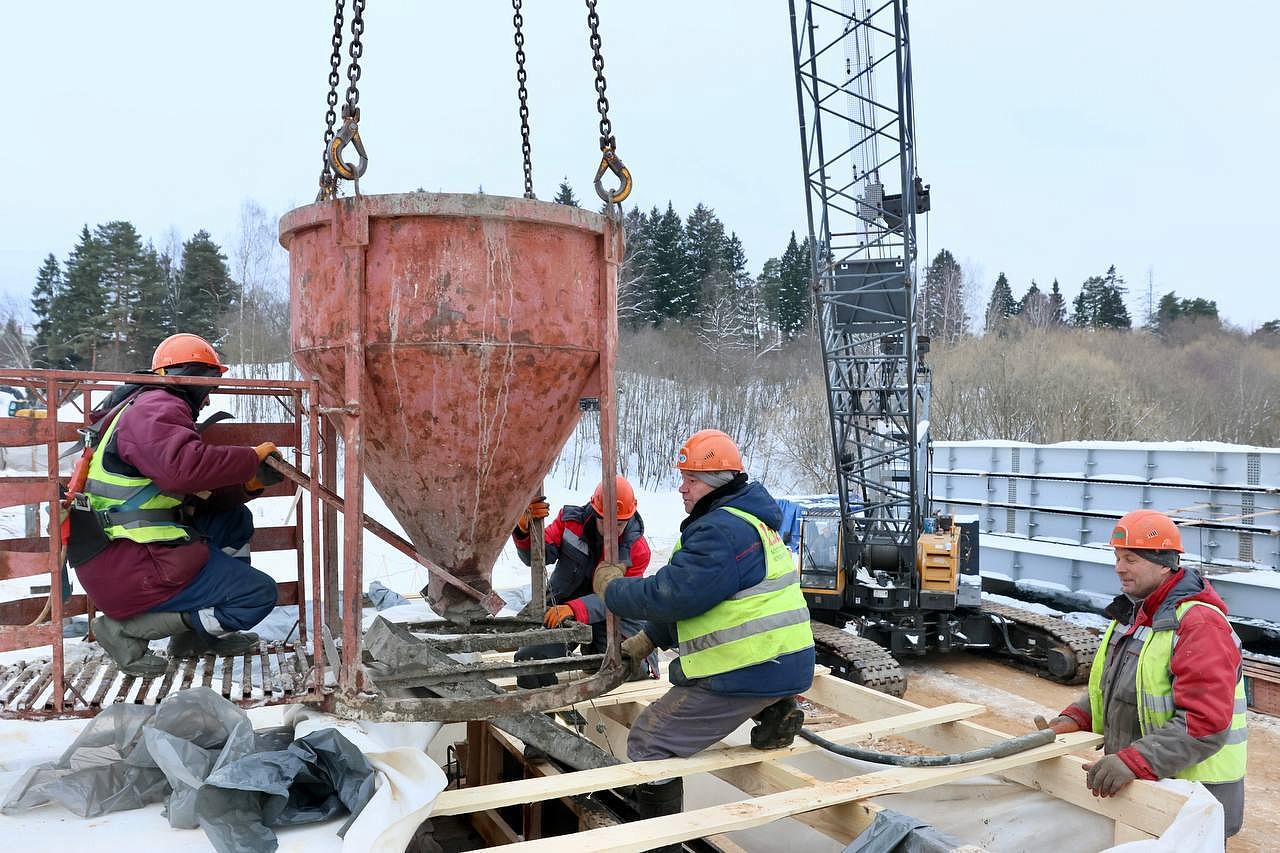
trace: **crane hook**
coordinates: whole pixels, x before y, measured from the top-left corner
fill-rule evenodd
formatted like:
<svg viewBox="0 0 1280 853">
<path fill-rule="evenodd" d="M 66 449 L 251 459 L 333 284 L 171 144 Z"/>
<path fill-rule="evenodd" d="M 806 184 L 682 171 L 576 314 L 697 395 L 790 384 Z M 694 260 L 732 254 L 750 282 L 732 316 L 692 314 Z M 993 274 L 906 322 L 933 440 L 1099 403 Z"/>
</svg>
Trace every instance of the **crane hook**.
<svg viewBox="0 0 1280 853">
<path fill-rule="evenodd" d="M 358 107 L 353 109 L 348 106 L 343 106 L 343 124 L 329 144 L 329 159 L 331 167 L 337 176 L 347 180 L 357 181 L 365 172 L 368 164 L 366 152 L 361 139 L 358 128 L 360 112 Z M 358 163 L 354 165 L 343 161 L 342 150 L 349 144 L 353 145 L 359 158 Z"/>
<path fill-rule="evenodd" d="M 632 189 L 632 175 L 611 147 L 601 147 L 602 158 L 594 180 L 594 186 L 598 196 L 607 203 L 618 204 L 625 200 L 630 194 Z M 620 185 L 616 191 L 611 192 L 603 186 L 602 180 L 606 172 L 612 172 L 620 181 Z"/>
</svg>

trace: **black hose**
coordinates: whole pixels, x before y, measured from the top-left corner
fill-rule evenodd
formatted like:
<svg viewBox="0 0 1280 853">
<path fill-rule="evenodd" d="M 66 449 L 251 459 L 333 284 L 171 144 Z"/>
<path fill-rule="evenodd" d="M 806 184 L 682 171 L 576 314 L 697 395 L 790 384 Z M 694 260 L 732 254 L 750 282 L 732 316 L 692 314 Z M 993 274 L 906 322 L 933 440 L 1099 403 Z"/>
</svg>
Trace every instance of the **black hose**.
<svg viewBox="0 0 1280 853">
<path fill-rule="evenodd" d="M 807 728 L 802 728 L 799 733 L 802 738 L 838 755 L 867 762 L 904 767 L 931 767 L 956 765 L 994 758 L 998 758 L 1026 751 L 1053 742 L 1056 736 L 1052 729 L 1043 729 L 962 753 L 939 755 L 902 755 L 836 744 Z"/>
</svg>

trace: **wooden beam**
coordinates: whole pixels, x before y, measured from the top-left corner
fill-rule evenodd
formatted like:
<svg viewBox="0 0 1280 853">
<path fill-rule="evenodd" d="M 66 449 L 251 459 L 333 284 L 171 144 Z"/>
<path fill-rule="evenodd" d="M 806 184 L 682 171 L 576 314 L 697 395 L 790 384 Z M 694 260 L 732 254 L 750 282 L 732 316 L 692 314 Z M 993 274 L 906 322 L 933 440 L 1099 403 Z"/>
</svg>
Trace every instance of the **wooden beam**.
<svg viewBox="0 0 1280 853">
<path fill-rule="evenodd" d="M 632 763 L 581 771 L 550 778 L 529 779 L 442 792 L 436 799 L 433 814 L 443 815 L 459 814 L 642 783 L 677 776 L 683 776 L 746 764 L 754 764 L 818 750 L 816 746 L 804 741 L 799 741 L 788 747 L 776 750 L 759 750 L 746 746 L 704 751 L 688 759 L 676 758 Z M 979 714 L 986 710 L 983 706 L 966 703 L 954 703 L 933 709 L 922 709 L 884 719 L 860 723 L 824 732 L 825 737 L 838 743 L 848 743 L 863 737 L 899 733 Z"/>
<path fill-rule="evenodd" d="M 887 794 L 919 790 L 1013 767 L 1031 764 L 1062 755 L 1089 741 L 1093 737 L 1083 732 L 1060 736 L 1054 743 L 1013 755 L 963 765 L 933 768 L 895 768 L 748 800 L 579 833 L 573 837 L 574 851 L 641 851 L 694 838 L 757 827 L 779 819 L 826 807 Z M 542 851 L 562 851 L 564 838 L 549 838 L 512 845 L 509 849 L 523 853 Z"/>
<path fill-rule="evenodd" d="M 1162 835 L 1186 801 L 1186 797 L 1155 784 L 1140 780 L 1125 787 L 1118 795 L 1106 799 L 1094 797 L 1084 783 L 1085 774 L 1081 768 L 1085 760 L 1077 756 L 1065 756 L 1038 764 L 1034 768 L 1015 767 L 1001 773 L 1005 778 L 1043 792 L 1098 814 L 1126 823 L 1154 836 Z M 905 712 L 922 706 L 824 674 L 816 677 L 812 688 L 805 693 L 806 697 L 857 719 L 868 719 Z M 980 747 L 1007 738 L 1008 734 L 970 722 L 963 721 L 916 731 L 906 736 L 909 740 L 943 752 L 956 752 Z M 1101 743 L 1101 736 L 1094 736 L 1096 745 Z"/>
<path fill-rule="evenodd" d="M 1146 841 L 1155 839 L 1157 837 L 1152 835 L 1127 824 L 1117 821 L 1115 824 L 1113 842 L 1116 846 L 1126 843 L 1136 841 Z"/>
</svg>

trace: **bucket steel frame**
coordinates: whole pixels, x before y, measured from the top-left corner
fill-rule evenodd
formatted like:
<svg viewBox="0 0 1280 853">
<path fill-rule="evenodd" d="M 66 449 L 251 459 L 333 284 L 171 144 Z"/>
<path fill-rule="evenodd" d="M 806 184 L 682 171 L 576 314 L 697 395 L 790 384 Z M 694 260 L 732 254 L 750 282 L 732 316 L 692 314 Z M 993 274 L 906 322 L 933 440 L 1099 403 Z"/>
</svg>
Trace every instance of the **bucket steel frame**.
<svg viewBox="0 0 1280 853">
<path fill-rule="evenodd" d="M 345 295 L 345 337 L 341 393 L 342 405 L 316 409 L 338 422 L 333 427 L 341 431 L 344 457 L 343 576 L 342 661 L 331 709 L 343 717 L 383 721 L 425 720 L 461 721 L 551 710 L 602 695 L 622 683 L 625 675 L 621 662 L 618 622 L 611 612 L 607 616 L 607 647 L 599 670 L 591 676 L 556 686 L 483 696 L 393 697 L 385 694 L 366 680 L 362 665 L 363 641 L 359 618 L 344 618 L 359 613 L 363 579 L 362 527 L 364 467 L 362 418 L 366 410 L 362 387 L 365 374 L 366 280 L 372 211 L 394 210 L 400 215 L 417 215 L 414 196 L 367 197 L 355 196 L 310 205 L 287 214 L 280 223 L 282 239 L 304 223 L 314 224 L 329 219 L 333 244 L 340 252 L 338 280 Z M 603 217 L 603 227 L 597 237 L 602 260 L 597 283 L 600 331 L 599 351 L 600 445 L 604 505 L 615 506 L 617 420 L 615 370 L 617 347 L 617 273 L 625 251 L 621 219 L 612 215 Z M 617 520 L 611 515 L 603 519 L 604 561 L 617 562 Z M 536 211 L 539 201 L 513 200 L 520 210 Z M 313 526 L 318 515 L 317 490 L 312 489 Z M 448 197 L 427 195 L 428 200 L 443 199 L 448 206 Z M 325 529 L 326 549 L 331 532 Z"/>
</svg>

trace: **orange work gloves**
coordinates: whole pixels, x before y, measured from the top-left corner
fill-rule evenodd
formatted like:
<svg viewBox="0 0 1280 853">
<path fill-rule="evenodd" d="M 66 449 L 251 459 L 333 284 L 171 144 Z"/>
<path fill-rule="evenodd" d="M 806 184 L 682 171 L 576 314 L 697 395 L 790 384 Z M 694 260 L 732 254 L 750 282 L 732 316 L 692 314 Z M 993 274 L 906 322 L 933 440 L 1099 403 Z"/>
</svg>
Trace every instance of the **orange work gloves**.
<svg viewBox="0 0 1280 853">
<path fill-rule="evenodd" d="M 559 628 L 564 622 L 574 618 L 574 614 L 572 608 L 568 605 L 555 605 L 548 608 L 544 617 L 543 623 L 545 628 Z"/>
<path fill-rule="evenodd" d="M 260 463 L 257 471 L 251 480 L 245 484 L 245 489 L 250 492 L 258 492 L 269 486 L 279 483 L 284 479 L 283 475 L 264 462 L 269 457 L 284 460 L 273 442 L 265 442 L 257 445 L 254 449 Z"/>
<path fill-rule="evenodd" d="M 550 506 L 544 495 L 539 495 L 532 500 L 525 511 L 517 521 L 517 527 L 522 535 L 527 533 L 529 529 L 531 519 L 535 518 L 540 519 L 545 519 L 549 514 Z"/>
</svg>

